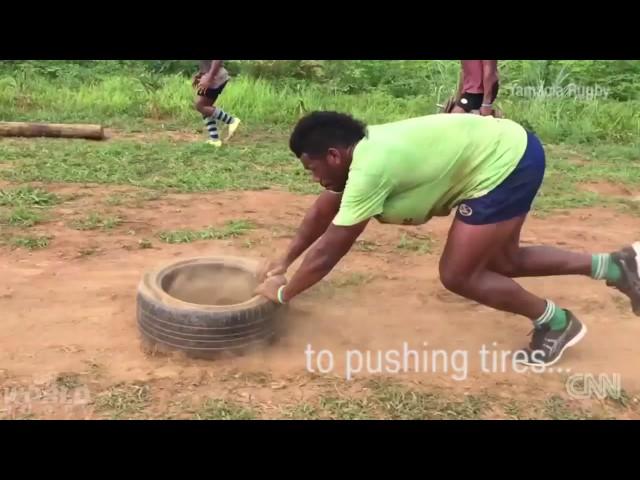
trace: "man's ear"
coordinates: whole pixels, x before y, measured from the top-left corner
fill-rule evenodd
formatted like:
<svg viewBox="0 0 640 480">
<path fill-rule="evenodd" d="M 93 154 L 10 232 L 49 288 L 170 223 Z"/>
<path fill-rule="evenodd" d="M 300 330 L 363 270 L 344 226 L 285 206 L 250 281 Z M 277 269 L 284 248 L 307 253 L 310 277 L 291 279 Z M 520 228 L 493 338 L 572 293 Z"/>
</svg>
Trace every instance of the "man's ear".
<svg viewBox="0 0 640 480">
<path fill-rule="evenodd" d="M 339 150 L 335 148 L 329 148 L 327 152 L 326 158 L 329 165 L 333 167 L 338 166 L 341 160 L 341 155 Z"/>
</svg>

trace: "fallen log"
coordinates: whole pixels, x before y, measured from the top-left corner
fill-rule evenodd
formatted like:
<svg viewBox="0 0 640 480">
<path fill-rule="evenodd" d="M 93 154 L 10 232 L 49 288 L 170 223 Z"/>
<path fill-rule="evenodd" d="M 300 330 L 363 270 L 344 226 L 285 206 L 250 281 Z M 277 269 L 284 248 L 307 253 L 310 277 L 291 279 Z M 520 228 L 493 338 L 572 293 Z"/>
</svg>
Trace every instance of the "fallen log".
<svg viewBox="0 0 640 480">
<path fill-rule="evenodd" d="M 46 137 L 69 138 L 79 138 L 99 140 L 104 139 L 104 129 L 101 125 L 85 124 L 62 124 L 44 123 L 22 122 L 0 122 L 0 137 Z"/>
</svg>

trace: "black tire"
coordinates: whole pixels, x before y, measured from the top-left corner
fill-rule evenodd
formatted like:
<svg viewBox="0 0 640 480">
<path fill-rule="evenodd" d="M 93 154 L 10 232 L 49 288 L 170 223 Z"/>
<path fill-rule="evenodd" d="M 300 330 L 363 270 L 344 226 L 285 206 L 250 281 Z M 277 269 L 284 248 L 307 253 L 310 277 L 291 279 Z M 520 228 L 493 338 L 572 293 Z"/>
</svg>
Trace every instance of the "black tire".
<svg viewBox="0 0 640 480">
<path fill-rule="evenodd" d="M 208 257 L 191 259 L 169 264 L 145 274 L 138 287 L 137 298 L 137 321 L 144 347 L 154 352 L 181 352 L 187 356 L 197 358 L 217 358 L 221 356 L 242 355 L 271 343 L 275 338 L 278 332 L 279 305 L 261 296 L 255 296 L 241 303 L 230 305 L 201 305 L 178 299 L 168 293 L 177 272 L 195 268 L 222 268 L 245 272 L 249 280 L 257 285 L 258 262 L 235 257 Z"/>
</svg>

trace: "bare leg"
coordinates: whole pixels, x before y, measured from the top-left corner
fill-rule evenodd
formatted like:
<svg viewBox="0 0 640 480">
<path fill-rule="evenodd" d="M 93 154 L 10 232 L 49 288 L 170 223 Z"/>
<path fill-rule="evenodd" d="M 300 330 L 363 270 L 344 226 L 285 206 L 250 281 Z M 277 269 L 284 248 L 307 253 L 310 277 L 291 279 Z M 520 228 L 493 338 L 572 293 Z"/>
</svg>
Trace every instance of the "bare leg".
<svg viewBox="0 0 640 480">
<path fill-rule="evenodd" d="M 450 230 L 446 246 L 440 262 L 441 281 L 446 288 L 453 292 L 482 304 L 499 310 L 521 315 L 533 319 L 540 317 L 545 311 L 547 305 L 545 300 L 527 291 L 509 277 L 490 269 L 490 264 L 495 257 L 503 255 L 506 247 L 512 244 L 514 237 L 518 236 L 525 216 L 507 221 L 489 225 L 469 225 L 455 219 Z"/>
<path fill-rule="evenodd" d="M 215 112 L 214 101 L 204 96 L 198 96 L 194 104 L 194 108 L 205 117 L 209 117 L 213 116 L 214 112 Z"/>
<path fill-rule="evenodd" d="M 489 268 L 493 271 L 512 278 L 569 275 L 582 275 L 589 276 L 591 272 L 591 254 L 578 253 L 562 250 L 554 247 L 542 246 L 523 247 L 519 246 L 521 229 L 524 221 L 522 217 L 519 228 L 515 229 L 512 236 L 502 250 L 496 253 L 489 263 Z"/>
<path fill-rule="evenodd" d="M 495 309 L 525 316 L 537 323 L 530 345 L 524 352 L 525 357 L 518 360 L 530 365 L 551 365 L 559 360 L 565 349 L 578 343 L 585 336 L 586 328 L 571 312 L 557 308 L 554 304 L 531 293 L 520 286 L 508 274 L 525 272 L 531 274 L 535 271 L 553 274 L 583 272 L 590 258 L 545 247 L 536 247 L 521 254 L 518 246 L 520 231 L 526 215 L 517 218 L 496 224 L 482 225 L 470 225 L 455 219 L 450 231 L 440 265 L 441 280 L 444 286 L 455 293 Z M 515 267 L 511 263 L 507 272 L 495 265 L 504 267 L 505 258 L 516 259 L 520 263 Z"/>
</svg>

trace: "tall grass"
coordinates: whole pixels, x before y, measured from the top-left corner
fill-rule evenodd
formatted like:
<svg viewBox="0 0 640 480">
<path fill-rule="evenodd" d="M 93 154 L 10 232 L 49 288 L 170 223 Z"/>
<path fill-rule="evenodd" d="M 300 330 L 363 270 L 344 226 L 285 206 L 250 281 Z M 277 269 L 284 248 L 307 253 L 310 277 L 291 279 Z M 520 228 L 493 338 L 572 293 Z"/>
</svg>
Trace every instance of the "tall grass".
<svg viewBox="0 0 640 480">
<path fill-rule="evenodd" d="M 348 112 L 372 124 L 436 112 L 436 104 L 444 101 L 455 89 L 459 68 L 458 61 L 338 61 L 328 62 L 299 61 L 279 62 L 231 62 L 231 70 L 237 74 L 219 99 L 219 105 L 257 128 L 288 127 L 306 112 L 319 109 L 332 109 Z M 161 121 L 165 128 L 202 129 L 201 119 L 192 107 L 194 94 L 186 66 L 172 74 L 157 73 L 158 62 L 47 62 L 0 62 L 0 120 L 66 122 L 100 122 L 107 126 L 130 129 L 142 128 L 143 120 Z M 588 83 L 590 72 L 594 72 L 594 84 L 606 78 L 606 68 L 610 69 L 610 76 L 626 89 L 639 62 L 600 62 L 587 71 L 585 65 L 578 62 L 545 61 L 540 62 L 506 61 L 501 64 L 502 87 L 499 102 L 505 114 L 539 133 L 545 141 L 556 143 L 637 143 L 640 136 L 640 99 L 621 101 L 611 98 L 586 100 L 582 99 L 543 97 L 525 98 L 512 95 L 514 85 L 559 86 L 581 79 Z"/>
<path fill-rule="evenodd" d="M 307 82 L 321 83 L 343 93 L 361 93 L 382 87 L 395 96 L 411 97 L 420 92 L 426 92 L 434 88 L 454 89 L 458 78 L 460 65 L 458 60 L 401 60 L 389 61 L 367 60 L 296 60 L 258 61 L 226 60 L 225 65 L 234 76 L 243 75 L 282 82 L 303 80 Z M 499 60 L 501 83 L 506 87 L 517 85 L 565 85 L 571 83 L 582 85 L 600 85 L 609 88 L 612 99 L 620 101 L 640 100 L 640 61 L 636 60 Z M 145 84 L 154 85 L 163 75 L 176 74 L 191 77 L 196 67 L 196 62 L 187 60 L 136 60 L 61 61 L 48 60 L 44 61 L 0 61 L 0 76 L 44 76 L 51 80 L 63 79 L 66 84 L 92 83 L 114 75 L 137 77 Z"/>
<path fill-rule="evenodd" d="M 0 78 L 0 117 L 7 120 L 76 121 L 102 121 L 108 124 L 117 124 L 126 118 L 135 119 L 169 119 L 189 125 L 198 125 L 198 115 L 193 109 L 194 93 L 189 80 L 179 75 L 161 77 L 157 88 L 150 88 L 134 77 L 115 76 L 93 83 L 87 83 L 71 89 L 61 81 L 53 82 L 43 77 L 31 77 L 23 81 L 9 77 Z M 419 96 L 409 99 L 397 99 L 383 91 L 352 95 L 329 91 L 316 84 L 294 86 L 248 77 L 240 77 L 233 80 L 220 98 L 219 105 L 253 123 L 278 124 L 289 124 L 306 111 L 318 109 L 335 109 L 348 111 L 374 122 L 411 115 L 427 114 L 435 111 L 435 99 L 427 96 Z"/>
</svg>

